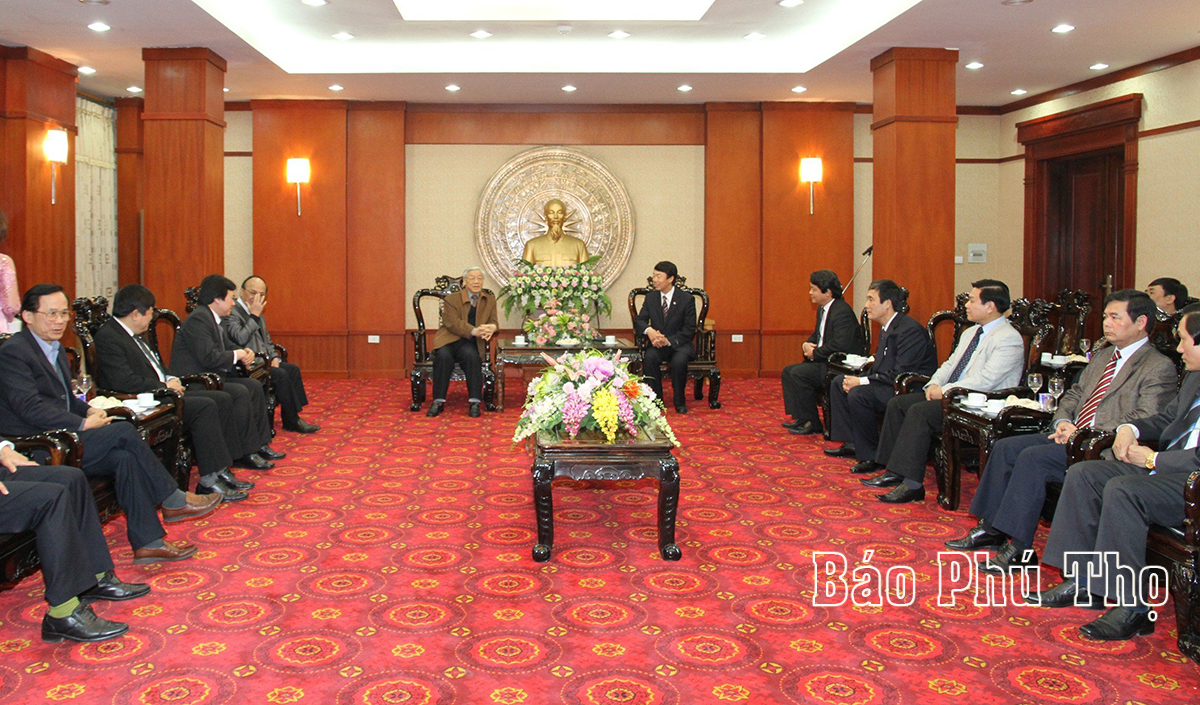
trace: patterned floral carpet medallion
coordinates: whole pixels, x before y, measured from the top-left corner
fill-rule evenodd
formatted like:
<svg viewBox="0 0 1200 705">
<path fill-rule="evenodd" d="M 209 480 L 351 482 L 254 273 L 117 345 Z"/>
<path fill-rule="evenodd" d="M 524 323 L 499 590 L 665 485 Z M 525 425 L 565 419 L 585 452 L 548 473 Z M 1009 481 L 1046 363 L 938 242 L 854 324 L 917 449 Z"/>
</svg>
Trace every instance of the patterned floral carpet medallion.
<svg viewBox="0 0 1200 705">
<path fill-rule="evenodd" d="M 170 538 L 194 541 L 201 552 L 181 564 L 133 567 L 121 517 L 105 527 L 121 577 L 153 586 L 152 595 L 131 602 L 98 604 L 99 614 L 132 624 L 128 636 L 95 644 L 44 644 L 38 631 L 45 606 L 39 574 L 0 595 L 0 703 L 78 702 L 149 705 L 223 703 L 406 705 L 581 703 L 587 705 L 659 705 L 744 702 L 843 705 L 1030 703 L 1096 704 L 1200 702 L 1200 669 L 1177 652 L 1172 607 L 1169 603 L 1154 635 L 1116 644 L 1082 640 L 1076 628 L 1098 613 L 975 603 L 975 589 L 939 601 L 939 549 L 974 523 L 966 513 L 937 509 L 932 475 L 926 503 L 884 506 L 848 472 L 849 461 L 826 458 L 820 438 L 790 436 L 781 427 L 778 380 L 726 380 L 723 410 L 696 403 L 687 417 L 670 416 L 684 447 L 677 537 L 684 558 L 665 563 L 657 552 L 656 489 L 650 482 L 555 484 L 556 546 L 548 564 L 530 560 L 535 531 L 528 452 L 509 443 L 520 405 L 512 398 L 507 413 L 468 419 L 461 388 L 455 388 L 445 413 L 434 419 L 408 412 L 407 384 L 378 380 L 316 381 L 307 417 L 323 425 L 316 436 L 282 433 L 275 444 L 289 456 L 270 472 L 239 471 L 258 485 L 247 501 L 223 507 L 209 519 L 169 526 Z M 846 556 L 845 574 L 868 565 L 879 578 L 854 592 L 816 583 L 816 554 Z M 976 484 L 967 477 L 964 507 Z M 1049 569 L 1041 581 L 1058 582 Z"/>
</svg>

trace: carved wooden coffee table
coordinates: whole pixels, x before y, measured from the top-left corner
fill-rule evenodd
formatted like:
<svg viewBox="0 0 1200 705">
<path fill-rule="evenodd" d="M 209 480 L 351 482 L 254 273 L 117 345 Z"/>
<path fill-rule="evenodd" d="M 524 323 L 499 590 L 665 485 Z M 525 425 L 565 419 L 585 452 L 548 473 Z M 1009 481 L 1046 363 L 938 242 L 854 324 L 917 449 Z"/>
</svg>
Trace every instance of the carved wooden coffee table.
<svg viewBox="0 0 1200 705">
<path fill-rule="evenodd" d="M 675 543 L 675 526 L 679 488 L 679 464 L 671 452 L 672 444 L 663 437 L 647 438 L 644 432 L 639 438 L 620 441 L 610 444 L 582 434 L 575 440 L 539 433 L 536 440 L 536 455 L 532 468 L 534 501 L 537 520 L 538 542 L 533 549 L 533 560 L 540 562 L 549 561 L 554 535 L 554 523 L 551 484 L 554 477 L 568 477 L 574 480 L 598 480 L 602 481 L 635 480 L 651 477 L 659 481 L 658 523 L 659 549 L 664 560 L 674 561 L 681 559 L 681 551 Z"/>
</svg>

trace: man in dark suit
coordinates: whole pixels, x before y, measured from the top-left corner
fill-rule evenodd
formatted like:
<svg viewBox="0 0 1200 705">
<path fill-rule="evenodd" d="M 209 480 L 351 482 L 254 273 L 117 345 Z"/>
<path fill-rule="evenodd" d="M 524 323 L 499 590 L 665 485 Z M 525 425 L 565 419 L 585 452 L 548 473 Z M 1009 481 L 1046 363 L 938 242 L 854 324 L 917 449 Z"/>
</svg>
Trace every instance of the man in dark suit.
<svg viewBox="0 0 1200 705">
<path fill-rule="evenodd" d="M 61 286 L 41 283 L 26 291 L 20 308 L 25 328 L 0 347 L 0 434 L 29 435 L 51 430 L 76 431 L 83 445 L 82 470 L 87 475 L 113 478 L 118 503 L 127 516 L 127 533 L 136 564 L 187 559 L 197 551 L 194 545 L 162 541 L 165 534 L 155 507 L 162 504 L 163 520 L 169 523 L 206 515 L 217 507 L 220 497 L 204 497 L 182 492 L 137 431 L 129 423 L 117 422 L 99 409 L 93 408 L 72 394 L 70 368 L 60 342 L 70 318 L 70 307 Z"/>
<path fill-rule="evenodd" d="M 442 314 L 441 324 L 432 341 L 433 361 L 433 401 L 426 415 L 433 418 L 442 412 L 454 366 L 458 363 L 466 377 L 470 417 L 479 417 L 483 391 L 483 374 L 482 361 L 491 338 L 499 328 L 496 300 L 483 290 L 484 276 L 480 267 L 470 267 L 462 273 L 463 289 L 445 298 Z"/>
<path fill-rule="evenodd" d="M 243 282 L 240 295 L 230 315 L 222 320 L 222 324 L 234 344 L 253 350 L 257 356 L 268 361 L 271 379 L 281 411 L 283 430 L 301 433 L 314 433 L 319 430 L 319 426 L 305 422 L 298 414 L 308 402 L 300 369 L 297 365 L 283 361 L 277 353 L 262 314 L 266 304 L 267 287 L 265 281 L 260 277 L 252 275 Z"/>
<path fill-rule="evenodd" d="M 271 437 L 271 426 L 264 389 L 259 381 L 234 374 L 235 365 L 239 362 L 250 365 L 256 354 L 248 348 L 235 349 L 219 322 L 233 311 L 235 285 L 229 278 L 214 274 L 205 277 L 199 288 L 199 304 L 183 323 L 175 337 L 169 368 L 170 375 L 182 376 L 209 373 L 217 373 L 224 382 L 224 389 L 233 397 L 236 428 L 240 435 L 238 446 L 246 452 L 239 464 L 252 469 L 266 470 L 274 467 L 271 461 L 285 458 L 284 453 L 274 451 L 269 445 Z"/>
<path fill-rule="evenodd" d="M 862 484 L 873 487 L 895 487 L 890 492 L 876 496 L 885 503 L 901 503 L 924 500 L 923 485 L 927 460 L 933 441 L 942 431 L 944 392 L 954 388 L 964 388 L 981 392 L 990 392 L 1019 385 L 1024 363 L 1024 344 L 1021 334 L 1004 316 L 1010 305 L 1010 294 L 1007 286 L 999 280 L 985 279 L 973 283 L 965 308 L 968 320 L 975 324 L 962 331 L 955 349 L 924 386 L 922 391 L 894 396 L 887 404 L 879 446 L 874 460 L 859 462 L 850 472 L 861 473 L 887 468 L 885 472 L 876 477 L 862 480 Z"/>
<path fill-rule="evenodd" d="M 804 361 L 784 367 L 781 377 L 785 411 L 793 420 L 782 425 L 793 434 L 802 435 L 822 432 L 823 428 L 817 409 L 817 394 L 825 385 L 827 366 L 826 362 L 833 353 L 840 352 L 861 355 L 867 353 L 862 330 L 852 308 L 843 298 L 841 285 L 836 274 L 830 270 L 819 270 L 810 274 L 809 294 L 811 303 L 818 307 L 815 330 L 802 345 Z"/>
<path fill-rule="evenodd" d="M 904 304 L 906 295 L 894 281 L 886 279 L 872 282 L 868 288 L 866 303 L 869 319 L 882 325 L 873 365 L 861 376 L 837 375 L 830 384 L 831 440 L 844 442 L 839 448 L 825 449 L 825 454 L 836 457 L 854 457 L 859 461 L 874 460 L 879 439 L 877 415 L 883 413 L 894 394 L 894 380 L 900 374 L 908 371 L 931 376 L 937 366 L 936 351 L 925 327 L 900 311 Z"/>
<path fill-rule="evenodd" d="M 38 465 L 14 450 L 12 443 L 0 440 L 0 529 L 0 533 L 34 532 L 45 586 L 44 597 L 50 606 L 42 621 L 43 641 L 58 642 L 64 639 L 84 642 L 103 641 L 128 632 L 128 624 L 106 620 L 96 615 L 89 603 L 94 600 L 119 601 L 139 597 L 151 591 L 148 585 L 125 583 L 118 578 L 98 518 L 91 489 L 84 474 L 77 468 Z"/>
<path fill-rule="evenodd" d="M 141 337 L 154 320 L 155 297 L 149 289 L 136 283 L 121 288 L 114 296 L 112 318 L 96 332 L 95 341 L 97 352 L 96 379 L 100 388 L 128 394 L 138 394 L 168 388 L 183 394 L 184 430 L 191 437 L 200 476 L 196 494 L 220 494 L 226 503 L 248 498 L 246 491 L 254 485 L 237 479 L 230 469 L 234 456 L 228 444 L 233 443 L 239 457 L 244 454 L 238 446 L 239 436 L 234 423 L 233 397 L 221 390 L 186 389 L 178 378 L 168 374 L 160 358 Z"/>
<path fill-rule="evenodd" d="M 1123 640 L 1155 631 L 1145 598 L 1146 537 L 1151 524 L 1172 527 L 1183 525 L 1185 517 L 1184 489 L 1190 475 L 1200 467 L 1200 305 L 1188 305 L 1179 326 L 1179 348 L 1188 372 L 1176 397 L 1157 414 L 1119 426 L 1112 450 L 1115 460 L 1088 461 L 1070 466 L 1046 546 L 1046 562 L 1073 576 L 1029 601 L 1053 608 L 1075 605 L 1099 609 L 1105 608 L 1104 596 L 1118 603 L 1098 619 L 1080 627 L 1080 634 L 1093 640 Z M 1159 451 L 1152 450 L 1141 442 L 1158 442 Z"/>
<path fill-rule="evenodd" d="M 647 296 L 638 315 L 633 321 L 636 333 L 647 335 L 650 344 L 643 356 L 643 377 L 657 395 L 662 399 L 661 362 L 669 362 L 676 413 L 686 414 L 686 374 L 688 362 L 696 357 L 693 343 L 696 327 L 696 314 L 694 297 L 689 293 L 683 293 L 676 290 L 677 267 L 672 262 L 662 261 L 655 265 L 651 283 L 658 293 Z"/>
<path fill-rule="evenodd" d="M 1188 288 L 1180 280 L 1169 277 L 1161 277 L 1150 282 L 1145 292 L 1155 303 L 1158 308 L 1168 315 L 1173 315 L 1185 305 L 1189 298 Z"/>
<path fill-rule="evenodd" d="M 979 517 L 979 523 L 962 538 L 945 543 L 950 549 L 967 551 L 999 545 L 997 557 L 978 563 L 982 571 L 996 573 L 1037 564 L 1037 555 L 1031 548 L 1049 482 L 1062 482 L 1068 466 L 1067 443 L 1078 428 L 1114 429 L 1122 423 L 1155 415 L 1176 393 L 1177 374 L 1174 364 L 1150 344 L 1147 335 L 1155 319 L 1155 305 L 1145 294 L 1129 289 L 1111 293 L 1106 299 L 1103 320 L 1104 335 L 1110 346 L 1094 354 L 1075 385 L 1062 397 L 1049 435 L 1038 433 L 1002 438 L 993 448 L 970 507 L 971 513 Z"/>
</svg>

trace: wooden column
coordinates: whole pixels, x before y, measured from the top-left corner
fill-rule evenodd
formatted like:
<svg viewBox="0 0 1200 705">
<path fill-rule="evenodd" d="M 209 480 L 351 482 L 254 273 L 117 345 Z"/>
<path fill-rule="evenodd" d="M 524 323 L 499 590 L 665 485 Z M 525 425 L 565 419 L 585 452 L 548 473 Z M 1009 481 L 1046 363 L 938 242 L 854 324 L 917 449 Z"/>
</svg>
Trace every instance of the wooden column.
<svg viewBox="0 0 1200 705">
<path fill-rule="evenodd" d="M 957 121 L 955 103 L 955 69 L 958 51 L 929 48 L 892 48 L 871 61 L 874 83 L 873 162 L 874 271 L 876 278 L 889 278 L 910 289 L 911 314 L 922 323 L 935 311 L 953 306 L 954 298 L 955 193 L 955 134 Z"/>
<path fill-rule="evenodd" d="M 143 115 L 143 158 L 145 181 L 144 226 L 144 283 L 156 294 L 158 305 L 184 311 L 184 288 L 197 285 L 206 274 L 224 272 L 223 156 L 225 60 L 207 48 L 144 48 L 146 100 Z"/>
<path fill-rule="evenodd" d="M 115 102 L 116 106 L 117 220 L 118 252 L 118 281 L 120 286 L 141 282 L 141 228 L 145 194 L 143 146 L 143 126 L 142 117 L 145 101 L 141 98 L 118 98 Z"/>
<path fill-rule="evenodd" d="M 37 283 L 58 283 L 73 299 L 75 287 L 75 99 L 76 67 L 38 50 L 26 47 L 0 47 L 0 207 L 9 219 L 9 235 L 3 249 L 13 258 L 17 268 L 19 285 L 23 290 Z M 48 129 L 65 128 L 68 133 L 68 162 L 54 169 L 55 201 L 52 205 L 52 169 L 44 154 L 43 145 Z"/>
</svg>

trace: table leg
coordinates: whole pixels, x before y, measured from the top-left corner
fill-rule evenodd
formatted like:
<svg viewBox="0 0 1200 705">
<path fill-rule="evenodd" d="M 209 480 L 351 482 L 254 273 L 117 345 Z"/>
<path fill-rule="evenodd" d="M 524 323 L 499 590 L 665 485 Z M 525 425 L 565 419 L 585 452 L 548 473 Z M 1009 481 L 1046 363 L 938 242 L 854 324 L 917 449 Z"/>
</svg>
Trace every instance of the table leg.
<svg viewBox="0 0 1200 705">
<path fill-rule="evenodd" d="M 505 380 L 505 362 L 503 356 L 498 356 L 495 366 L 495 396 L 494 403 L 498 412 L 504 412 Z"/>
<path fill-rule="evenodd" d="M 678 462 L 673 456 L 668 459 L 660 461 L 660 480 L 658 518 L 659 548 L 664 560 L 673 561 L 681 560 L 681 551 L 675 543 L 675 527 L 679 490 L 679 469 Z"/>
<path fill-rule="evenodd" d="M 535 461 L 532 469 L 534 501 L 538 535 L 538 542 L 534 547 L 532 553 L 533 559 L 538 562 L 544 562 L 549 560 L 554 537 L 552 496 L 551 489 L 551 482 L 553 478 L 553 463 L 539 459 Z"/>
</svg>

